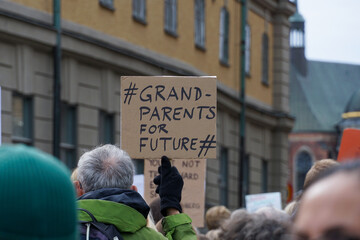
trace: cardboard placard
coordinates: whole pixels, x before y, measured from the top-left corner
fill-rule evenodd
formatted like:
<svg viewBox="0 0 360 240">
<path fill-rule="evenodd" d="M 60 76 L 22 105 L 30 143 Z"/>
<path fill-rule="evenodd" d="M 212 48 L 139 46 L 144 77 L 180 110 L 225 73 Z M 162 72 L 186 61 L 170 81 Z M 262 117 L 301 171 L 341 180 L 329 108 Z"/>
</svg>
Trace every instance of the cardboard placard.
<svg viewBox="0 0 360 240">
<path fill-rule="evenodd" d="M 273 207 L 273 208 L 281 210 L 282 209 L 281 202 L 281 193 L 279 192 L 275 192 L 271 193 L 267 193 L 259 194 L 247 195 L 245 196 L 246 204 L 246 210 L 251 213 L 263 207 Z"/>
<path fill-rule="evenodd" d="M 183 178 L 184 182 L 184 187 L 183 187 L 181 204 L 184 212 L 190 216 L 192 220 L 193 226 L 198 227 L 204 227 L 205 195 L 205 183 L 206 159 L 177 159 L 172 161 L 172 165 L 176 167 Z M 153 182 L 154 177 L 158 175 L 158 168 L 161 163 L 161 159 L 145 159 L 144 166 L 144 197 L 147 203 L 151 203 L 155 198 L 160 197 L 155 193 L 156 186 Z"/>
<path fill-rule="evenodd" d="M 121 81 L 121 148 L 128 152 L 132 158 L 145 159 L 145 158 L 154 159 L 160 158 L 164 155 L 175 159 L 197 159 L 216 158 L 216 123 L 217 103 L 216 96 L 217 90 L 215 77 L 168 77 L 160 76 L 160 77 L 138 76 L 140 77 L 122 76 Z"/>
<path fill-rule="evenodd" d="M 337 161 L 341 162 L 344 161 L 359 160 L 360 158 L 360 130 L 358 129 L 354 129 L 348 128 L 343 131 L 338 157 Z"/>
</svg>

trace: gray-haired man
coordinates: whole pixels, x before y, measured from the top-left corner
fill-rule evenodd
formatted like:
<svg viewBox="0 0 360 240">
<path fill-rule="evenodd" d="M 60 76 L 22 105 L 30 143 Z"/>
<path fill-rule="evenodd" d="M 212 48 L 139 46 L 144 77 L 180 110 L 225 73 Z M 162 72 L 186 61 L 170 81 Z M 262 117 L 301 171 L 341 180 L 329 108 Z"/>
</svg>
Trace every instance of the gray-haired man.
<svg viewBox="0 0 360 240">
<path fill-rule="evenodd" d="M 78 163 L 78 181 L 76 184 L 78 188 L 79 200 L 79 208 L 84 209 L 89 212 L 100 222 L 114 225 L 121 234 L 124 239 L 166 239 L 164 236 L 152 229 L 146 227 L 146 219 L 149 212 L 149 207 L 133 185 L 133 181 L 135 170 L 132 160 L 126 152 L 115 146 L 107 144 L 92 150 L 83 154 Z M 162 223 L 166 236 L 171 239 L 196 239 L 196 235 L 191 226 L 191 219 L 185 214 L 181 213 L 181 208 L 180 204 L 183 181 L 176 168 L 171 167 L 168 157 L 162 157 L 162 165 L 159 169 L 160 174 L 155 183 L 159 185 L 157 191 L 160 195 L 162 207 L 162 213 L 166 215 Z M 79 221 L 90 221 L 89 216 L 85 213 L 81 212 L 79 215 Z"/>
</svg>

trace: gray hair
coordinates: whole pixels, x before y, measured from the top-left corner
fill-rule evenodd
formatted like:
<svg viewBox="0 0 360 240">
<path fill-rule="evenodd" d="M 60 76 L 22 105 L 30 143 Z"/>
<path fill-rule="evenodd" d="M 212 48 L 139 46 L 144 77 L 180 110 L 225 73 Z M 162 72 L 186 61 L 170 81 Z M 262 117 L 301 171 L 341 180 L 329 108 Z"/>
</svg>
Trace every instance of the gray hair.
<svg viewBox="0 0 360 240">
<path fill-rule="evenodd" d="M 78 164 L 78 179 L 81 184 L 84 191 L 88 192 L 104 188 L 115 188 L 128 189 L 132 186 L 135 172 L 135 167 L 129 155 L 125 151 L 114 145 L 106 144 L 85 153 L 80 157 Z"/>
</svg>

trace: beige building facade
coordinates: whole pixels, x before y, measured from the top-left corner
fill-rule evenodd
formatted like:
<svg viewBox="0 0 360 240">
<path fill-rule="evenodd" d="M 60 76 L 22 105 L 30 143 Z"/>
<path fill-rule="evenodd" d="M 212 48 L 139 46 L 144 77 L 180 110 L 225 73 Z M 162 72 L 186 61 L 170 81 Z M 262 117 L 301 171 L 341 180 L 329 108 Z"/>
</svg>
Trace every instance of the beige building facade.
<svg viewBox="0 0 360 240">
<path fill-rule="evenodd" d="M 206 206 L 223 204 L 233 209 L 238 208 L 240 199 L 239 186 L 239 145 L 241 103 L 240 99 L 241 27 L 241 1 L 234 0 L 174 1 L 151 0 L 146 1 L 62 0 L 61 5 L 61 47 L 62 51 L 61 66 L 61 121 L 60 158 L 72 169 L 82 152 L 102 143 L 120 143 L 120 77 L 126 75 L 161 75 L 190 76 L 213 75 L 218 76 L 217 149 L 217 159 L 207 159 Z M 246 89 L 246 136 L 245 140 L 247 160 L 243 167 L 246 193 L 254 193 L 280 191 L 285 200 L 288 166 L 288 135 L 294 122 L 289 113 L 289 17 L 296 8 L 288 0 L 252 0 L 247 2 Z M 56 44 L 56 32 L 53 26 L 53 1 L 3 0 L 0 4 L 0 71 L 2 127 L 2 143 L 23 143 L 32 145 L 48 153 L 53 154 L 54 48 Z M 171 14 L 166 13 L 167 6 L 172 6 Z M 144 4 L 145 8 L 134 9 Z"/>
</svg>

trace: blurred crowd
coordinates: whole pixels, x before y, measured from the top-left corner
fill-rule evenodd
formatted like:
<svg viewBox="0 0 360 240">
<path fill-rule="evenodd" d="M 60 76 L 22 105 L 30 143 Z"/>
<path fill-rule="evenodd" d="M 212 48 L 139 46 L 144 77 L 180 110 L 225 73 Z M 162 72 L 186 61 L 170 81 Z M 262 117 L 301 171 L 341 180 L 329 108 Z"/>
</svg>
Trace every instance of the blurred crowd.
<svg viewBox="0 0 360 240">
<path fill-rule="evenodd" d="M 303 190 L 296 198 L 283 209 L 277 209 L 267 206 L 250 213 L 244 209 L 230 210 L 224 206 L 214 206 L 207 210 L 205 218 L 206 227 L 202 229 L 193 228 L 191 218 L 182 211 L 181 202 L 183 179 L 177 170 L 166 156 L 162 157 L 158 176 L 153 179 L 159 198 L 149 204 L 141 197 L 133 183 L 135 168 L 130 156 L 124 151 L 116 146 L 107 144 L 84 153 L 80 158 L 77 167 L 71 175 L 63 164 L 53 157 L 34 148 L 22 145 L 0 146 L 0 239 L 13 240 L 21 239 L 36 240 L 73 240 L 77 239 L 96 240 L 110 239 L 114 240 L 127 239 L 203 239 L 216 240 L 220 239 L 239 240 L 353 240 L 360 239 L 360 162 L 355 161 L 343 164 L 331 159 L 318 160 L 307 173 Z"/>
</svg>

